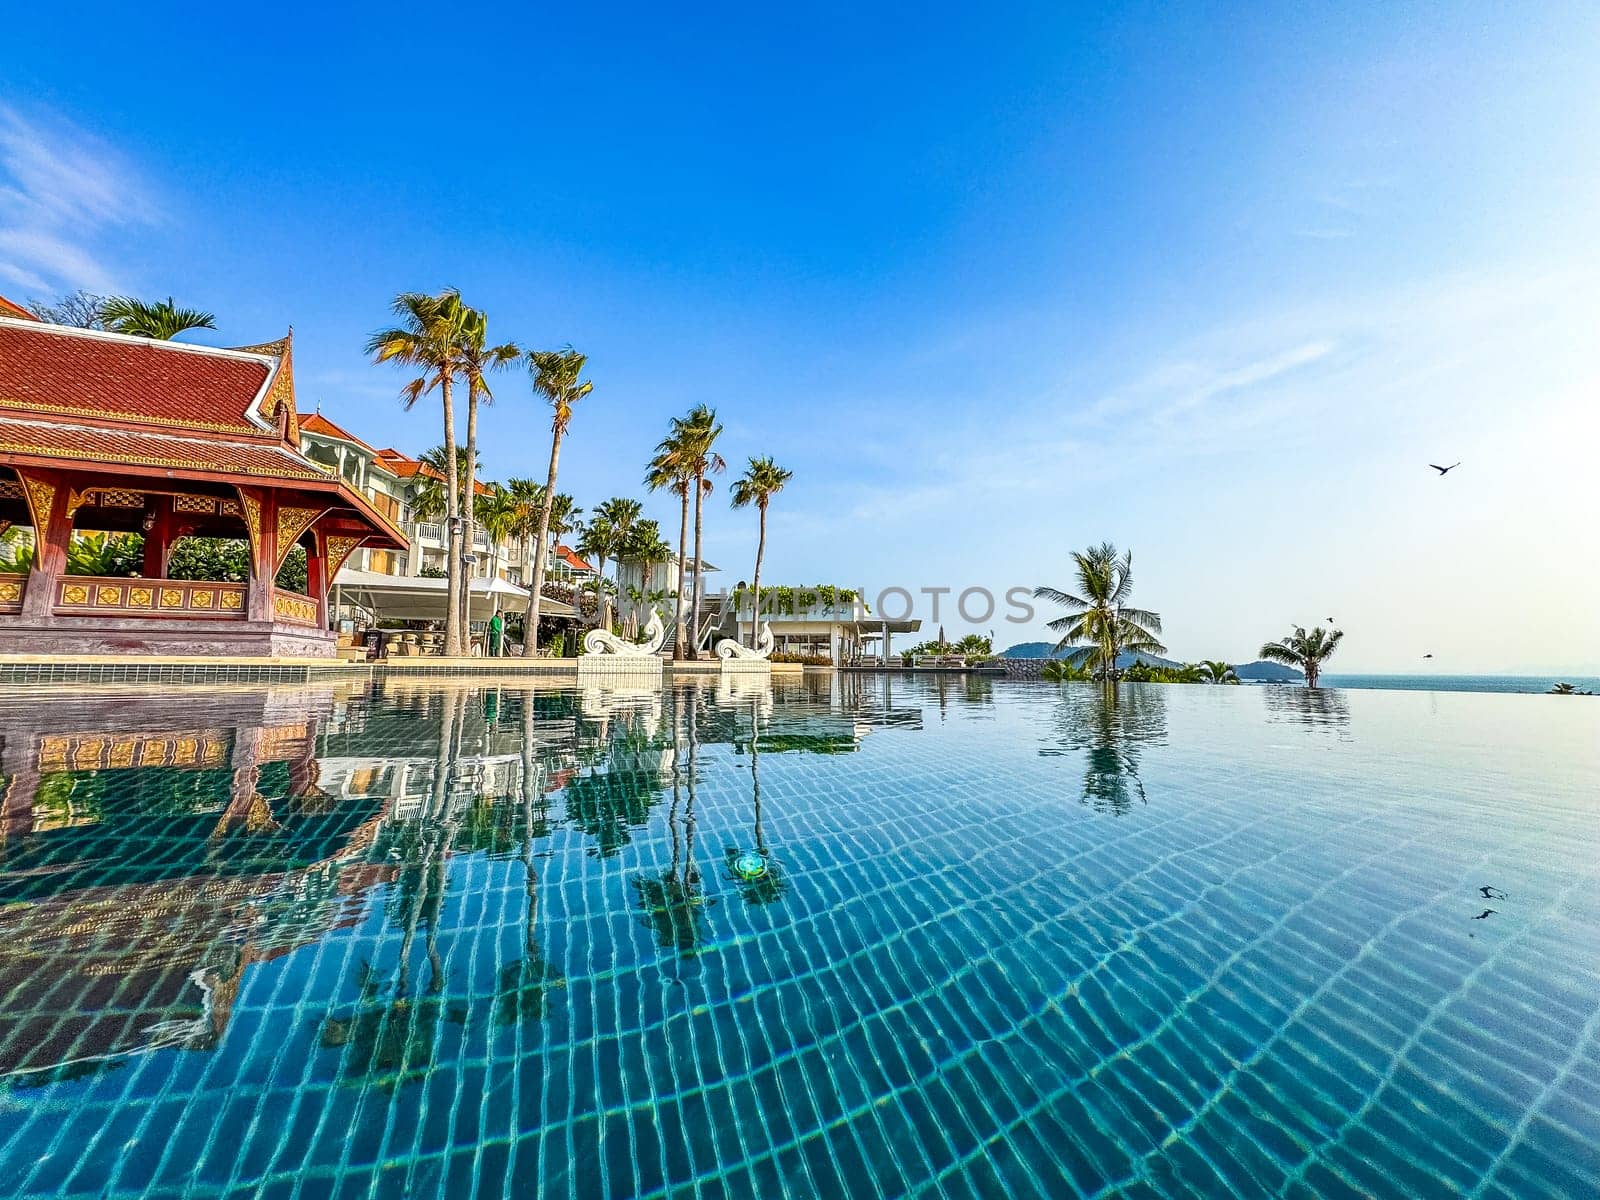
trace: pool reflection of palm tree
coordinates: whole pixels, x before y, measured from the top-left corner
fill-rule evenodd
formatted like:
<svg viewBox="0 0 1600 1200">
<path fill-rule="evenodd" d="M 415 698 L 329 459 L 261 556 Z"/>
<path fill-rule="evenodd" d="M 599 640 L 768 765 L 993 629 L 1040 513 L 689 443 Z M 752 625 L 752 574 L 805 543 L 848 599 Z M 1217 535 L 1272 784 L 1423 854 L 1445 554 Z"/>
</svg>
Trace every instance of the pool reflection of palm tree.
<svg viewBox="0 0 1600 1200">
<path fill-rule="evenodd" d="M 421 819 L 399 823 L 391 830 L 390 851 L 405 863 L 389 904 L 391 918 L 404 925 L 392 988 L 369 961 L 359 967 L 359 1001 L 355 1012 L 345 1016 L 329 1015 L 322 1026 L 323 1046 L 344 1048 L 343 1070 L 352 1079 L 390 1089 L 424 1079 L 429 1071 L 441 1018 L 460 1025 L 466 1018 L 465 1005 L 447 1003 L 444 993 L 445 977 L 437 942 L 438 922 L 448 882 L 446 860 L 459 821 L 449 810 L 463 706 L 461 693 L 452 691 L 444 695 L 436 763 L 428 806 Z M 417 932 L 424 934 L 428 978 L 420 996 L 412 996 L 410 975 Z"/>
<path fill-rule="evenodd" d="M 1072 684 L 1062 688 L 1057 717 L 1060 734 L 1056 744 L 1041 748 L 1040 754 L 1049 756 L 1080 752 L 1085 754 L 1081 802 L 1099 811 L 1122 816 L 1137 803 L 1148 803 L 1140 772 L 1141 745 L 1164 741 L 1166 730 L 1166 699 L 1159 686 L 1120 684 L 1102 688 Z"/>
<path fill-rule="evenodd" d="M 704 896 L 702 877 L 694 857 L 695 819 L 694 811 L 697 798 L 698 737 L 697 716 L 699 689 L 687 692 L 687 770 L 680 770 L 680 758 L 675 752 L 672 765 L 672 795 L 668 822 L 672 845 L 670 869 L 658 875 L 637 875 L 633 880 L 644 924 L 653 930 L 660 947 L 677 950 L 681 958 L 697 955 L 707 935 L 704 913 L 710 902 Z M 673 722 L 676 741 L 681 714 L 678 707 L 686 695 L 681 691 L 674 696 Z"/>
<path fill-rule="evenodd" d="M 742 851 L 735 846 L 725 849 L 725 860 L 730 880 L 734 883 L 747 905 L 766 905 L 781 900 L 786 888 L 779 862 L 771 853 L 764 835 L 760 778 L 760 698 L 752 701 L 751 717 L 752 723 L 749 743 L 752 789 L 754 846 L 752 851 Z"/>
<path fill-rule="evenodd" d="M 525 1019 L 538 1021 L 546 1015 L 547 994 L 550 989 L 564 987 L 564 979 L 543 957 L 536 930 L 538 877 L 534 864 L 533 841 L 549 826 L 543 816 L 536 817 L 536 809 L 543 809 L 542 773 L 533 752 L 532 705 L 523 705 L 521 803 L 523 824 L 520 855 L 524 871 L 525 907 L 523 952 L 521 957 L 501 968 L 498 978 L 496 1021 L 503 1025 L 515 1024 Z"/>
<path fill-rule="evenodd" d="M 1261 688 L 1270 719 L 1291 721 L 1315 728 L 1328 728 L 1339 729 L 1349 725 L 1350 719 L 1348 699 L 1340 689 L 1306 688 L 1274 685 Z"/>
</svg>

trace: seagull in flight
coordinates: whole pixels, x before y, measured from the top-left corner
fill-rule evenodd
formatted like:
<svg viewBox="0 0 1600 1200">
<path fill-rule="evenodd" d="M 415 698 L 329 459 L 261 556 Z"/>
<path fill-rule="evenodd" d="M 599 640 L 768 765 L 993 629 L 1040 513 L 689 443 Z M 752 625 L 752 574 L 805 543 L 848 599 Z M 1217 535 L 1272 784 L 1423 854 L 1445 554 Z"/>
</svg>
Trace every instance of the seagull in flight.
<svg viewBox="0 0 1600 1200">
<path fill-rule="evenodd" d="M 1490 909 L 1486 909 L 1483 913 L 1470 919 L 1477 920 L 1482 920 L 1497 912 L 1497 910 Z"/>
<path fill-rule="evenodd" d="M 1430 659 L 1435 656 L 1431 653 L 1425 653 L 1422 657 L 1425 659 Z"/>
<path fill-rule="evenodd" d="M 1446 466 L 1441 466 L 1437 464 L 1428 464 L 1442 476 L 1448 474 L 1448 472 L 1462 464 L 1458 461 L 1457 463 Z"/>
<path fill-rule="evenodd" d="M 1505 893 L 1499 889 L 1489 885 L 1483 885 L 1478 889 L 1485 899 L 1502 900 L 1507 898 Z"/>
</svg>

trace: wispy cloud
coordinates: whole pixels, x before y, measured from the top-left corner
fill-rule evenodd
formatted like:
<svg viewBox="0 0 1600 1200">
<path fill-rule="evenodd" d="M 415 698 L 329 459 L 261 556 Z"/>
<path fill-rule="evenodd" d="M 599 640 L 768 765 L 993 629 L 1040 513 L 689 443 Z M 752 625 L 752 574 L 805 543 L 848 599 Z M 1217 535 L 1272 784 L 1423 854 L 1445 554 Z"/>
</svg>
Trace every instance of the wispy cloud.
<svg viewBox="0 0 1600 1200">
<path fill-rule="evenodd" d="M 142 179 L 112 147 L 61 118 L 48 114 L 29 114 L 0 103 L 0 277 L 20 287 L 37 290 L 85 288 L 101 292 L 118 290 L 117 272 L 102 259 L 99 241 L 108 230 L 156 223 L 161 214 Z"/>
</svg>

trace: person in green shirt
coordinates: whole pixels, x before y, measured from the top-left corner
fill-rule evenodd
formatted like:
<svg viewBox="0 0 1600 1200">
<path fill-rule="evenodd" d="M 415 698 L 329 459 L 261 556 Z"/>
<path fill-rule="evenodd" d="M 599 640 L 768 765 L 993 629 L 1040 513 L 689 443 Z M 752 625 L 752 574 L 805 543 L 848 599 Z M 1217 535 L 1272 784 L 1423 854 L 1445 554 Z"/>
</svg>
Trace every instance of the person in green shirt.
<svg viewBox="0 0 1600 1200">
<path fill-rule="evenodd" d="M 488 654 L 492 657 L 498 657 L 502 654 L 503 620 L 501 614 L 497 612 L 492 616 L 488 626 Z"/>
</svg>

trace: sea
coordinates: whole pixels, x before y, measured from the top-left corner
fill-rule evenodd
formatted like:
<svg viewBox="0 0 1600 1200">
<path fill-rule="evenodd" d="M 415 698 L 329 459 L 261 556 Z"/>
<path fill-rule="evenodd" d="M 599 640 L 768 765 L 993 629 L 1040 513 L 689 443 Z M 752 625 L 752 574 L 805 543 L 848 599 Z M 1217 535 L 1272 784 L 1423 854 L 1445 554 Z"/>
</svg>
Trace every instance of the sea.
<svg viewBox="0 0 1600 1200">
<path fill-rule="evenodd" d="M 1380 674 L 1341 674 L 1325 673 L 1320 680 L 1321 686 L 1335 688 L 1422 691 L 1449 691 L 1515 693 L 1548 693 L 1556 682 L 1570 683 L 1580 691 L 1590 691 L 1600 697 L 1600 677 L 1579 675 L 1559 676 L 1531 675 L 1459 675 L 1437 674 L 1388 675 Z"/>
</svg>

